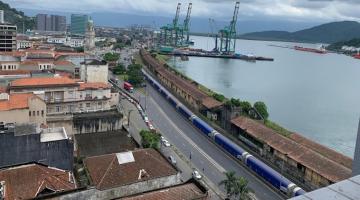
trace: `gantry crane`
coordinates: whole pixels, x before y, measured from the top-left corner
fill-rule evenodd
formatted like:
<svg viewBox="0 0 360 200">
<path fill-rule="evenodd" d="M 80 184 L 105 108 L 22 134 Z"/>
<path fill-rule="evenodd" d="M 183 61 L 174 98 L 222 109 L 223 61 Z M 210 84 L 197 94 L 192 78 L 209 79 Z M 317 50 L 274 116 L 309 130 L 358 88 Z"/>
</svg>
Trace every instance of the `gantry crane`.
<svg viewBox="0 0 360 200">
<path fill-rule="evenodd" d="M 223 54 L 232 54 L 235 52 L 236 42 L 236 26 L 237 18 L 239 10 L 239 6 L 240 2 L 236 2 L 232 20 L 230 23 L 230 25 L 225 27 L 225 28 L 220 30 L 218 34 L 219 41 L 220 45 L 218 49 L 216 46 L 216 50 Z"/>
<path fill-rule="evenodd" d="M 184 22 L 182 30 L 182 39 L 187 46 L 190 43 L 189 38 L 189 30 L 190 18 L 192 7 L 192 3 L 189 3 L 186 17 L 184 20 Z"/>
</svg>

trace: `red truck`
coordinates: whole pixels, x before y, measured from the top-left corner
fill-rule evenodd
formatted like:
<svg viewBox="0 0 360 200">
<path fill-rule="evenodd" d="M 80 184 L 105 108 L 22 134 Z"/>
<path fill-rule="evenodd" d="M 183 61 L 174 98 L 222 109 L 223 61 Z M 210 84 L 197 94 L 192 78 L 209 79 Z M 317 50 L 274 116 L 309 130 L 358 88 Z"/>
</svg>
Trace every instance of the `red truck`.
<svg viewBox="0 0 360 200">
<path fill-rule="evenodd" d="M 124 82 L 124 86 L 123 84 L 124 89 L 130 92 L 131 94 L 133 91 L 133 86 L 129 83 L 128 82 Z"/>
</svg>

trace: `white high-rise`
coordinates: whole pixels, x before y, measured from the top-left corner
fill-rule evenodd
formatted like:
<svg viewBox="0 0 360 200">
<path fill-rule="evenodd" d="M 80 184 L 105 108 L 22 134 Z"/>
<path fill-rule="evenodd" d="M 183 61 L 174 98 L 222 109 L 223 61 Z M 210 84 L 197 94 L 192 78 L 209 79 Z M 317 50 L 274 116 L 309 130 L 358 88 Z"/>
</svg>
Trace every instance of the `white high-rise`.
<svg viewBox="0 0 360 200">
<path fill-rule="evenodd" d="M 4 11 L 2 10 L 0 10 L 0 23 L 4 23 Z"/>
</svg>

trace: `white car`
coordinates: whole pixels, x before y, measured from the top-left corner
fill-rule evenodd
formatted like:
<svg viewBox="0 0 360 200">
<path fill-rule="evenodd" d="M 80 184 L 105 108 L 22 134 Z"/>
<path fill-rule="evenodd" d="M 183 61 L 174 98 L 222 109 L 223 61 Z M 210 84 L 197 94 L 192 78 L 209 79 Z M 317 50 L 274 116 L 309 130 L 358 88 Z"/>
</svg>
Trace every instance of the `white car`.
<svg viewBox="0 0 360 200">
<path fill-rule="evenodd" d="M 168 141 L 164 139 L 163 141 L 163 145 L 166 147 L 170 147 L 171 145 Z"/>
<path fill-rule="evenodd" d="M 142 109 L 140 105 L 138 103 L 136 106 L 139 111 L 143 110 Z"/>
<path fill-rule="evenodd" d="M 149 128 L 150 130 L 154 130 L 154 128 L 152 124 L 149 124 Z"/>
<path fill-rule="evenodd" d="M 148 117 L 146 115 L 144 118 L 145 123 L 148 123 L 149 121 Z"/>
<path fill-rule="evenodd" d="M 192 177 L 196 179 L 201 179 L 202 177 L 198 171 L 196 170 L 195 169 L 192 173 Z"/>
</svg>

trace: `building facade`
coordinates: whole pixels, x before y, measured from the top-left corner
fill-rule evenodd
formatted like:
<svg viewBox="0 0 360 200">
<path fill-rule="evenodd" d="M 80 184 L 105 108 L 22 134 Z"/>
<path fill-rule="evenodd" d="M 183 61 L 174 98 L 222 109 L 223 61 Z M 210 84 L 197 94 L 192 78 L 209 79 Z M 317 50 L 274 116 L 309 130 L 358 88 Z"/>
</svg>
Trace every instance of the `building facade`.
<svg viewBox="0 0 360 200">
<path fill-rule="evenodd" d="M 66 18 L 65 16 L 51 15 L 42 14 L 38 14 L 36 17 L 36 26 L 38 31 L 56 31 L 65 32 L 66 30 Z"/>
<path fill-rule="evenodd" d="M 105 61 L 101 61 L 93 59 L 85 59 L 85 61 L 81 63 L 80 70 L 80 79 L 86 82 L 95 82 L 108 83 L 108 65 Z"/>
<path fill-rule="evenodd" d="M 72 36 L 73 35 L 79 35 L 84 36 L 86 32 L 89 19 L 88 15 L 76 14 L 72 14 L 71 17 L 71 22 L 70 27 Z"/>
<path fill-rule="evenodd" d="M 95 32 L 94 25 L 92 20 L 89 20 L 87 27 L 87 30 L 85 34 L 85 43 L 84 48 L 85 46 L 85 51 L 90 51 L 94 50 L 95 46 Z"/>
<path fill-rule="evenodd" d="M 17 26 L 15 25 L 6 24 L 2 23 L 4 24 L 0 24 L 0 52 L 5 51 L 5 52 L 10 51 L 15 51 L 17 47 L 16 38 L 17 30 Z"/>
</svg>

